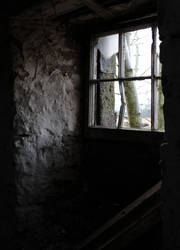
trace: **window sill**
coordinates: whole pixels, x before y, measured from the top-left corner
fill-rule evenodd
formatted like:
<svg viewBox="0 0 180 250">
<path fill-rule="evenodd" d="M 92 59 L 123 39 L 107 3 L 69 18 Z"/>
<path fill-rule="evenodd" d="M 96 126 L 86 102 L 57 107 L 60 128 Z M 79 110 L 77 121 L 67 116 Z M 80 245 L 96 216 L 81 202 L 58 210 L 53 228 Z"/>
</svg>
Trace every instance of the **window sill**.
<svg viewBox="0 0 180 250">
<path fill-rule="evenodd" d="M 121 142 L 125 141 L 126 142 L 147 143 L 160 144 L 163 140 L 164 136 L 164 132 L 162 131 L 141 130 L 135 129 L 124 129 L 126 128 L 118 129 L 113 129 L 101 127 L 96 127 L 90 126 L 92 127 L 87 127 L 85 130 L 84 138 L 88 140 L 90 139 L 95 140 L 118 141 Z"/>
</svg>

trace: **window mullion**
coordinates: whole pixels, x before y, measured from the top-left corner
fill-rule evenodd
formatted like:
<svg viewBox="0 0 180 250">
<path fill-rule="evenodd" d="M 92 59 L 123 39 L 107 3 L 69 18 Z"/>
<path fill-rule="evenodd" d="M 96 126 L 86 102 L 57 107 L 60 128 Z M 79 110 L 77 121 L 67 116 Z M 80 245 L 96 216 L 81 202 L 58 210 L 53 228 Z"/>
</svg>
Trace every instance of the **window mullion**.
<svg viewBox="0 0 180 250">
<path fill-rule="evenodd" d="M 119 35 L 119 75 L 118 73 L 119 77 L 120 78 L 124 78 L 125 74 L 124 73 L 124 67 L 125 69 L 124 64 L 124 34 L 122 33 L 120 34 Z"/>
<path fill-rule="evenodd" d="M 100 119 L 101 121 L 100 114 L 101 110 L 100 109 L 100 91 L 101 85 L 100 87 L 100 82 L 97 82 L 96 87 L 96 117 L 95 122 L 96 120 L 96 125 L 100 125 Z M 100 79 L 100 52 L 101 51 L 97 50 L 97 75 L 96 73 L 97 77 L 97 80 Z"/>
<path fill-rule="evenodd" d="M 155 108 L 157 106 L 156 104 L 157 100 L 156 89 L 156 81 L 155 77 L 156 73 L 156 41 L 157 29 L 156 27 L 152 27 L 152 41 L 151 58 L 151 130 L 153 131 L 157 129 L 157 112 Z"/>
<path fill-rule="evenodd" d="M 119 36 L 119 50 L 118 57 L 119 63 L 118 74 L 118 78 L 120 78 L 120 79 L 124 77 L 124 34 L 120 33 Z M 123 81 L 119 80 L 119 88 L 121 99 L 121 106 L 119 112 L 118 128 L 121 128 L 122 126 L 124 116 L 125 108 L 125 96 L 124 92 Z"/>
<path fill-rule="evenodd" d="M 96 60 L 96 55 L 95 50 L 96 50 L 94 45 L 94 41 L 95 40 L 91 39 L 90 46 L 90 64 L 89 68 L 90 72 L 89 77 L 89 101 L 88 118 L 88 124 L 89 126 L 93 126 L 95 123 L 95 86 L 90 81 L 91 79 L 95 79 L 95 72 L 94 72 Z"/>
</svg>

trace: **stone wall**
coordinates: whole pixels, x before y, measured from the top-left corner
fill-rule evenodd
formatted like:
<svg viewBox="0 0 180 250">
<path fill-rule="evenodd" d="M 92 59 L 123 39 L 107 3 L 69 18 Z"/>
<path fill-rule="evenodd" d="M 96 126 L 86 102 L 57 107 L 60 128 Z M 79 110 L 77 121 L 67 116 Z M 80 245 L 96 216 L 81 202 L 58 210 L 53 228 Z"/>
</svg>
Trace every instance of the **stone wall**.
<svg viewBox="0 0 180 250">
<path fill-rule="evenodd" d="M 14 149 L 15 153 L 14 157 L 16 173 L 17 201 L 17 205 L 16 209 L 18 220 L 18 228 L 19 232 L 23 233 L 24 242 L 23 249 L 26 249 L 28 244 L 40 244 L 41 238 L 45 241 L 44 235 L 51 235 L 48 231 L 55 227 L 53 223 L 52 218 L 57 216 L 57 212 L 61 209 L 64 201 L 69 200 L 77 193 L 80 192 L 79 177 L 81 158 L 81 142 L 80 138 L 81 132 L 81 94 L 82 84 L 80 74 L 80 63 L 81 59 L 79 42 L 73 37 L 72 33 L 67 27 L 63 27 L 58 23 L 47 23 L 43 26 L 41 22 L 27 22 L 18 19 L 11 22 L 11 36 L 13 60 L 14 86 L 14 98 L 16 113 L 14 120 Z M 38 249 L 44 249 L 42 241 Z M 59 221 L 56 226 L 61 228 L 61 222 Z"/>
</svg>

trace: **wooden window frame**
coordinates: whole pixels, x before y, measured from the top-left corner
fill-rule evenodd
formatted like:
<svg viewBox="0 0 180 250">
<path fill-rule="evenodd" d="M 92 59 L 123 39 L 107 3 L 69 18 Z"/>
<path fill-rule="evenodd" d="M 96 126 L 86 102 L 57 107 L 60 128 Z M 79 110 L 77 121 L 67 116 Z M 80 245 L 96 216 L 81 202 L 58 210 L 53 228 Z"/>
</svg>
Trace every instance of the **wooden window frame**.
<svg viewBox="0 0 180 250">
<path fill-rule="evenodd" d="M 161 78 L 160 76 L 156 76 L 155 67 L 156 58 L 155 52 L 156 54 L 156 42 L 157 30 L 157 26 L 153 25 L 142 26 L 145 28 L 152 28 L 152 38 L 151 61 L 151 75 L 147 76 L 128 77 L 124 77 L 124 71 L 123 73 L 121 69 L 124 67 L 118 67 L 120 68 L 118 76 L 118 78 L 106 79 L 93 79 L 93 74 L 94 74 L 93 70 L 94 66 L 94 58 L 93 54 L 94 42 L 95 37 L 93 37 L 91 41 L 90 62 L 90 67 L 89 88 L 89 109 L 88 126 L 91 127 L 97 127 L 97 125 L 95 125 L 95 119 L 94 115 L 95 113 L 94 111 L 95 105 L 94 101 L 95 89 L 94 87 L 96 83 L 107 82 L 113 81 L 111 82 L 119 81 L 120 84 L 124 82 L 125 81 L 137 81 L 147 80 L 147 79 L 151 80 L 151 130 L 149 131 L 154 131 L 156 126 L 155 125 L 155 109 L 154 111 L 155 103 L 155 85 L 156 81 L 160 80 Z M 123 54 L 123 48 L 122 43 L 123 35 L 125 32 L 138 30 L 142 28 L 136 27 L 132 28 L 134 29 L 130 28 L 117 33 L 113 33 L 114 34 L 118 34 L 119 36 L 119 61 L 121 65 L 123 62 L 122 58 L 121 58 Z M 112 33 L 108 33 L 105 35 L 111 35 Z"/>
<path fill-rule="evenodd" d="M 132 20 L 123 26 L 124 25 L 120 25 L 120 28 L 114 30 L 102 32 L 91 33 L 90 37 L 89 52 L 89 67 L 87 79 L 86 94 L 87 100 L 86 98 L 85 119 L 84 134 L 86 139 L 90 138 L 99 139 L 111 140 L 116 141 L 123 140 L 123 138 L 131 137 L 130 141 L 139 139 L 139 142 L 143 141 L 156 142 L 154 141 L 160 142 L 164 137 L 164 131 L 159 131 L 155 129 L 155 119 L 154 110 L 156 98 L 154 94 L 155 90 L 155 85 L 156 81 L 163 79 L 159 76 L 156 76 L 155 68 L 155 55 L 156 47 L 157 23 L 156 21 L 149 21 L 145 19 L 145 21 L 138 20 L 134 25 Z M 151 130 L 147 130 L 130 128 L 108 128 L 94 125 L 95 121 L 94 111 L 95 107 L 95 84 L 98 82 L 119 81 L 130 80 L 144 80 L 149 78 L 151 81 Z M 94 61 L 93 54 L 94 42 L 95 38 L 108 35 L 118 34 L 122 34 L 127 32 L 134 31 L 140 29 L 144 29 L 147 28 L 152 28 L 152 37 L 153 41 L 151 51 L 151 76 L 146 76 L 127 78 L 122 77 L 122 72 L 119 74 L 121 77 L 114 79 L 92 79 L 93 71 L 93 59 Z M 119 49 L 123 49 L 119 38 Z M 120 52 L 119 55 L 123 55 Z M 122 62 L 122 60 L 119 61 Z"/>
</svg>

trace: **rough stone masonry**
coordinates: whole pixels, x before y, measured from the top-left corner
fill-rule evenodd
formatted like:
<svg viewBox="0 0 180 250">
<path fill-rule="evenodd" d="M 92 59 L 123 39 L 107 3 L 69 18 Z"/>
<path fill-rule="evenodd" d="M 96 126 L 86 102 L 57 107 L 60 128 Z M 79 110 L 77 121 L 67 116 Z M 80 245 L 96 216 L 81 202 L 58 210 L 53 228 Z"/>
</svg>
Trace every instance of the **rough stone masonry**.
<svg viewBox="0 0 180 250">
<path fill-rule="evenodd" d="M 16 113 L 14 120 L 14 142 L 17 196 L 17 205 L 16 210 L 18 218 L 18 230 L 21 232 L 27 232 L 31 231 L 31 243 L 33 237 L 41 238 L 47 227 L 48 221 L 47 217 L 55 213 L 56 208 L 50 205 L 52 200 L 59 200 L 59 207 L 65 196 L 72 196 L 76 189 L 76 185 L 79 173 L 81 144 L 80 138 L 81 130 L 81 93 L 82 85 L 80 74 L 80 47 L 78 41 L 71 36 L 67 35 L 67 30 L 65 26 L 62 27 L 59 23 L 47 23 L 44 25 L 37 21 L 33 22 L 33 17 L 32 21 L 14 20 L 11 24 L 11 35 L 13 59 L 14 89 L 14 98 Z M 27 240 L 25 244 L 29 244 Z"/>
</svg>

